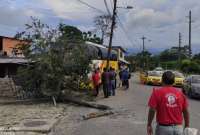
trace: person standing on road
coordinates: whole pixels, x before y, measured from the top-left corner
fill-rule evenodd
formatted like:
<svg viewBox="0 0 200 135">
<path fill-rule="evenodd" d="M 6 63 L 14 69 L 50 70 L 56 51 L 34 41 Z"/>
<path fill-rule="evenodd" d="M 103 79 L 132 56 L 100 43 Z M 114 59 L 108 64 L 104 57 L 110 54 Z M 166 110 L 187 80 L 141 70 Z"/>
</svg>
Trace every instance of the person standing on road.
<svg viewBox="0 0 200 135">
<path fill-rule="evenodd" d="M 101 78 L 103 80 L 101 81 L 103 85 L 104 97 L 107 98 L 109 97 L 109 92 L 110 78 L 110 73 L 108 72 L 106 68 L 104 68 L 103 71 Z"/>
<path fill-rule="evenodd" d="M 123 86 L 122 82 L 123 84 L 122 79 L 122 74 L 123 70 L 121 68 L 118 75 L 119 77 L 119 82 L 118 87 L 120 87 L 122 85 Z"/>
<path fill-rule="evenodd" d="M 92 76 L 93 86 L 94 86 L 95 94 L 93 94 L 97 97 L 99 93 L 100 77 L 100 75 L 97 69 L 96 68 Z"/>
<path fill-rule="evenodd" d="M 163 74 L 162 78 L 163 84 L 164 85 L 162 88 L 154 89 L 152 94 L 149 100 L 148 106 L 149 106 L 148 120 L 147 127 L 147 131 L 148 135 L 153 135 L 152 122 L 154 118 L 156 112 L 157 124 L 155 132 L 155 135 L 183 135 L 183 129 L 182 122 L 183 124 L 183 119 L 184 117 L 185 124 L 184 128 L 189 127 L 189 117 L 188 106 L 188 102 L 184 94 L 183 93 L 172 86 L 174 82 L 175 78 L 175 75 L 170 71 L 168 71 Z"/>
<path fill-rule="evenodd" d="M 122 71 L 122 83 L 125 87 L 127 90 L 129 87 L 129 82 L 130 74 L 127 69 L 126 69 Z"/>
<path fill-rule="evenodd" d="M 111 66 L 110 71 L 110 95 L 115 96 L 115 94 L 116 84 L 115 86 L 116 82 L 115 84 L 116 79 L 116 75 L 115 71 Z"/>
</svg>

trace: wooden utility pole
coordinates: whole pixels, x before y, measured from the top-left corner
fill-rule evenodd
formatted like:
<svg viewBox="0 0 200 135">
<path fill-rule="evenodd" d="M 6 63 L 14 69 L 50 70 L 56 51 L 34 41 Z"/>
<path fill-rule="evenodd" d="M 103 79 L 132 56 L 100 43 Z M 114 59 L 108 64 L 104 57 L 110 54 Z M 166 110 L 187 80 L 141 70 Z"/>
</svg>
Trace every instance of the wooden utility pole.
<svg viewBox="0 0 200 135">
<path fill-rule="evenodd" d="M 143 36 L 141 39 L 143 40 L 143 51 L 142 51 L 144 55 L 145 47 L 145 41 L 146 37 Z"/>
<path fill-rule="evenodd" d="M 179 40 L 178 53 L 178 66 L 180 66 L 181 62 L 181 50 L 182 36 L 180 32 L 179 33 Z"/>
<path fill-rule="evenodd" d="M 144 36 L 141 38 L 143 42 L 143 44 L 142 57 L 143 61 L 142 59 L 143 63 L 143 70 L 145 67 L 145 53 L 144 55 L 145 51 L 145 41 L 146 37 Z"/>
<path fill-rule="evenodd" d="M 116 16 L 117 12 L 116 14 L 117 4 L 117 0 L 114 0 L 114 5 L 112 19 L 111 31 L 110 35 L 109 44 L 107 56 L 107 70 L 109 67 L 109 63 L 111 54 L 112 46 L 113 35 L 114 29 L 116 22 Z"/>
<path fill-rule="evenodd" d="M 191 11 L 189 11 L 189 56 L 191 59 L 192 53 L 191 40 L 191 27 L 192 22 L 191 18 L 192 20 Z"/>
</svg>

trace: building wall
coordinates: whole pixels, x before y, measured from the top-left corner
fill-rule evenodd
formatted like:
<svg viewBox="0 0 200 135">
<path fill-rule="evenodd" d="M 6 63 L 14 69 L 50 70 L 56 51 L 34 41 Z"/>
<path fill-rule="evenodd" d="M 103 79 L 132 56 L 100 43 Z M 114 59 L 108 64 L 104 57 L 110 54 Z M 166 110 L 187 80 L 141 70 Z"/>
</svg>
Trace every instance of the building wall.
<svg viewBox="0 0 200 135">
<path fill-rule="evenodd" d="M 20 44 L 26 43 L 24 41 L 16 40 L 18 39 L 7 38 L 3 38 L 3 52 L 6 52 L 7 54 L 7 56 L 11 57 L 15 56 L 16 57 L 23 57 L 23 56 L 20 51 L 19 49 L 18 52 L 20 54 L 14 55 L 13 52 L 13 48 L 15 48 Z"/>
<path fill-rule="evenodd" d="M 118 60 L 124 60 L 124 53 L 121 49 L 117 49 L 118 56 Z"/>
</svg>

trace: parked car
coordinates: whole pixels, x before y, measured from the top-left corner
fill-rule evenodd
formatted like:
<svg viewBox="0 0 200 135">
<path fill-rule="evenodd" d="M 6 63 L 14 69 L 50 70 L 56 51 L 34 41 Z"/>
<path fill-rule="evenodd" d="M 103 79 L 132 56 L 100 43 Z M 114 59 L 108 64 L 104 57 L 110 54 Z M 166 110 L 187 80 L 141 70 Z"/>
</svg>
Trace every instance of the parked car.
<svg viewBox="0 0 200 135">
<path fill-rule="evenodd" d="M 158 67 L 153 70 L 154 71 L 155 71 L 161 74 L 163 74 L 164 70 L 162 67 Z"/>
<path fill-rule="evenodd" d="M 177 71 L 172 72 L 175 74 L 175 79 L 174 86 L 181 87 L 183 86 L 185 78 L 183 74 Z"/>
<path fill-rule="evenodd" d="M 161 67 L 158 67 L 153 70 L 155 71 L 163 71 L 165 70 Z"/>
<path fill-rule="evenodd" d="M 152 71 L 148 71 L 147 79 L 146 82 L 147 84 L 156 85 L 161 85 L 162 83 L 162 72 Z"/>
<path fill-rule="evenodd" d="M 183 90 L 185 94 L 192 98 L 200 98 L 200 75 L 192 75 L 188 77 L 187 77 L 184 84 Z"/>
<path fill-rule="evenodd" d="M 146 84 L 147 78 L 148 73 L 146 71 L 142 71 L 141 73 L 140 71 L 140 83 L 142 84 Z"/>
</svg>

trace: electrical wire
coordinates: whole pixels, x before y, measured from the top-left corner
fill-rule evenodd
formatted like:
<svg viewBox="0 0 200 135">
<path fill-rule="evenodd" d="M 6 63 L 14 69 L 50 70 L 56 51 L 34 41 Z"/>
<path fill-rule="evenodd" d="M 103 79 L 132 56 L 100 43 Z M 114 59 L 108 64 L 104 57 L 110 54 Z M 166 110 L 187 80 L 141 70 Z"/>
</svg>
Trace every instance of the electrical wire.
<svg viewBox="0 0 200 135">
<path fill-rule="evenodd" d="M 119 17 L 120 16 L 116 16 L 119 22 L 121 28 L 126 36 L 126 37 L 133 46 L 136 44 L 132 41 L 127 33 L 127 32 L 124 26 Z"/>
<path fill-rule="evenodd" d="M 111 8 L 111 9 L 115 8 L 112 6 L 114 5 L 112 1 L 113 0 L 110 0 Z"/>
<path fill-rule="evenodd" d="M 110 16 L 111 16 L 111 13 L 109 9 L 108 4 L 106 0 L 104 0 L 104 3 L 107 11 Z"/>
<path fill-rule="evenodd" d="M 87 6 L 88 7 L 97 11 L 97 12 L 104 13 L 105 15 L 105 11 L 99 9 L 81 0 L 76 0 L 81 3 L 82 3 L 82 4 Z"/>
</svg>

